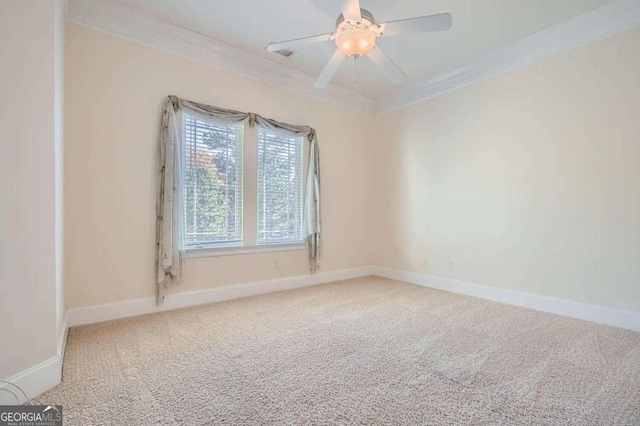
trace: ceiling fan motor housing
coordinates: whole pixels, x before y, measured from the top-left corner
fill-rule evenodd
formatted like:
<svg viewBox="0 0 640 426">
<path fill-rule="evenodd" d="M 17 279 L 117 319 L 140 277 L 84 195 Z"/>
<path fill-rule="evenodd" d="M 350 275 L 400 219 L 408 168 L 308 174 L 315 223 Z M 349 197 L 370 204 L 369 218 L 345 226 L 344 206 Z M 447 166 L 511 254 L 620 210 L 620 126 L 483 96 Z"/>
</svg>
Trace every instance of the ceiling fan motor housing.
<svg viewBox="0 0 640 426">
<path fill-rule="evenodd" d="M 363 22 L 367 21 L 368 26 L 374 25 L 375 21 L 372 13 L 365 9 L 360 9 L 361 15 Z M 336 23 L 336 27 L 339 29 L 342 23 L 346 22 L 342 13 L 338 16 Z M 357 24 L 355 22 L 351 24 Z"/>
</svg>

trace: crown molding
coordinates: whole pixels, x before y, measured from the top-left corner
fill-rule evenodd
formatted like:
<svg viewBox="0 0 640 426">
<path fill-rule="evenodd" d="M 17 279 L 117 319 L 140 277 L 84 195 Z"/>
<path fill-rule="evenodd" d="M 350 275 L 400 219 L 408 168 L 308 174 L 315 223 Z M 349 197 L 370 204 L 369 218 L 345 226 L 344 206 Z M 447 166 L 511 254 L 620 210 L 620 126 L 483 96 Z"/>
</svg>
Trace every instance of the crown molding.
<svg viewBox="0 0 640 426">
<path fill-rule="evenodd" d="M 232 71 L 291 91 L 335 104 L 347 109 L 372 115 L 374 109 L 374 100 L 358 93 L 352 89 L 346 88 L 333 84 L 322 90 L 318 90 L 313 87 L 315 77 L 262 57 L 197 33 L 106 0 L 66 0 L 66 18 L 68 22 L 87 27 L 145 45 Z"/>
<path fill-rule="evenodd" d="M 313 87 L 315 77 L 268 59 L 106 0 L 66 0 L 67 21 L 225 69 L 298 93 L 335 104 L 347 109 L 373 115 L 381 114 L 467 86 L 482 80 L 535 62 L 570 49 L 604 38 L 640 25 L 640 0 L 618 0 L 594 10 L 479 56 L 469 63 L 436 76 L 394 88 L 386 95 L 373 99 L 358 93 L 352 89 L 333 84 L 320 91 Z"/>
<path fill-rule="evenodd" d="M 519 40 L 501 48 L 495 49 L 456 69 L 451 70 L 437 76 L 403 86 L 394 92 L 376 99 L 374 114 L 381 114 L 470 85 L 481 80 L 536 62 L 545 58 L 588 43 L 605 38 L 640 25 L 640 0 L 619 0 Z"/>
</svg>

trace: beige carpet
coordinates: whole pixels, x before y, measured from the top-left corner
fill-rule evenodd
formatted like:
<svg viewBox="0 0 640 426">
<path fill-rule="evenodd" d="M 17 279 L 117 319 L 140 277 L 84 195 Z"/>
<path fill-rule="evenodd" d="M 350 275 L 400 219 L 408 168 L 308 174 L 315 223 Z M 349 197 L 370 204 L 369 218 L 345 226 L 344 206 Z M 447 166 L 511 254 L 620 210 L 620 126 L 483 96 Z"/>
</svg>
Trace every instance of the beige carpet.
<svg viewBox="0 0 640 426">
<path fill-rule="evenodd" d="M 315 424 L 544 425 L 640 425 L 640 334 L 628 331 L 392 281 L 371 277 L 70 329 L 62 384 L 38 398 L 38 402 L 63 404 L 66 425 L 94 425 Z"/>
</svg>

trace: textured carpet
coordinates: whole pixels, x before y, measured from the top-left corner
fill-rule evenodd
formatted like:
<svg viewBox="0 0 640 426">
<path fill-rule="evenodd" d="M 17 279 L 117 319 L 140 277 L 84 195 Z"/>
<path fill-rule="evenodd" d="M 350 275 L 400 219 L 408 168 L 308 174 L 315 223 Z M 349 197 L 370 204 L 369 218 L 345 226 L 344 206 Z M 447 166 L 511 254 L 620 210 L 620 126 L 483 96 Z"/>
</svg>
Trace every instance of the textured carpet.
<svg viewBox="0 0 640 426">
<path fill-rule="evenodd" d="M 69 332 L 62 383 L 38 398 L 38 402 L 63 404 L 66 425 L 347 424 L 515 425 L 640 425 L 640 334 L 624 330 L 373 277 L 366 278 L 73 328 Z"/>
</svg>

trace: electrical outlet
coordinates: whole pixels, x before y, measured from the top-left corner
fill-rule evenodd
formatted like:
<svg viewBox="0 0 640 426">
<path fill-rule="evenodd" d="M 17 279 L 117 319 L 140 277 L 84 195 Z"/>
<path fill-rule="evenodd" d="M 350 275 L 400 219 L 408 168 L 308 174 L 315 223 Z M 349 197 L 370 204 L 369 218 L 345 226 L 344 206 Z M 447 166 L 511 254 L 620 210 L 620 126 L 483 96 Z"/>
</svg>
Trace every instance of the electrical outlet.
<svg viewBox="0 0 640 426">
<path fill-rule="evenodd" d="M 455 268 L 454 262 L 449 262 L 449 270 L 453 271 Z"/>
<path fill-rule="evenodd" d="M 279 262 L 280 261 L 275 261 L 273 267 L 274 265 L 274 269 L 276 270 L 279 270 L 280 267 Z"/>
</svg>

